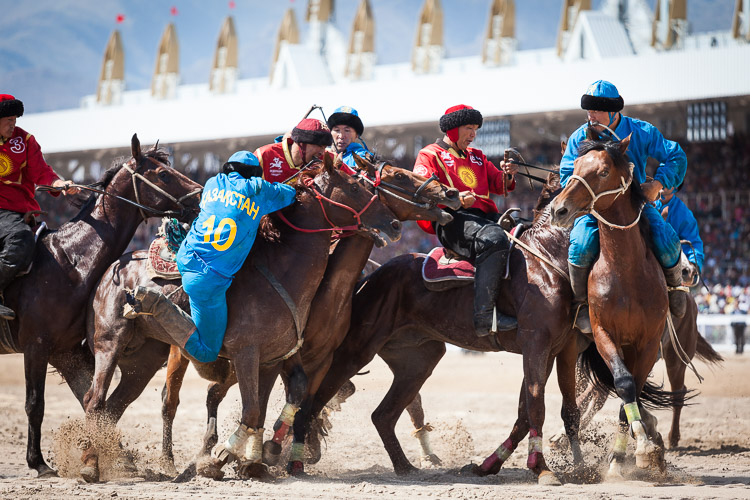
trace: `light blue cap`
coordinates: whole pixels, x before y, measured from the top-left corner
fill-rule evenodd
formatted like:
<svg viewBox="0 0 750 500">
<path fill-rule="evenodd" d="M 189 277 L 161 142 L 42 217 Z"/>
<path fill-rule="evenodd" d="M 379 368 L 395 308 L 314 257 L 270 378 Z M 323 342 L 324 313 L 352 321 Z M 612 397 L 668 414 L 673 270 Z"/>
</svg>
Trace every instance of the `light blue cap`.
<svg viewBox="0 0 750 500">
<path fill-rule="evenodd" d="M 240 163 L 250 166 L 260 166 L 259 161 L 256 156 L 252 153 L 248 151 L 243 150 L 235 153 L 229 158 L 228 162 L 233 163 L 231 162 Z"/>
</svg>

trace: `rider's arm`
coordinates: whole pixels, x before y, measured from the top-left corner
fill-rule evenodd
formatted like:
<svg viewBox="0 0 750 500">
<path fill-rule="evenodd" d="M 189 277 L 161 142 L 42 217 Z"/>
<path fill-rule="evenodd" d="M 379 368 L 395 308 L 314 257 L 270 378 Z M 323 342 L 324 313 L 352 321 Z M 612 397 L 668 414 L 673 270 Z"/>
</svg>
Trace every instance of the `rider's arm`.
<svg viewBox="0 0 750 500">
<path fill-rule="evenodd" d="M 574 170 L 574 162 L 578 155 L 579 145 L 581 141 L 585 139 L 585 124 L 578 129 L 569 137 L 565 151 L 560 163 L 560 184 L 564 187 L 567 183 Z"/>
<path fill-rule="evenodd" d="M 648 137 L 646 141 L 648 156 L 658 160 L 660 164 L 654 176 L 654 180 L 659 181 L 664 188 L 677 188 L 683 181 L 685 176 L 687 165 L 687 160 L 686 155 L 680 146 L 677 142 L 665 139 L 659 130 L 652 125 L 645 122 L 641 122 Z"/>
</svg>

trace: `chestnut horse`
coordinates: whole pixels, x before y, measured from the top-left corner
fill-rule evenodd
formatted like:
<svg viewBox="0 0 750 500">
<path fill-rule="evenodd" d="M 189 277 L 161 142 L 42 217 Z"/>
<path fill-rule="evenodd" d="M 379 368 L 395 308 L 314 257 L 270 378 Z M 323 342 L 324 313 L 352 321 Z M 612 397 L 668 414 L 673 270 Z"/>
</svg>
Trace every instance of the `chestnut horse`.
<svg viewBox="0 0 750 500">
<path fill-rule="evenodd" d="M 582 462 L 581 450 L 576 448 L 578 415 L 575 403 L 575 366 L 577 350 L 572 330 L 571 302 L 572 294 L 565 269 L 569 236 L 568 230 L 549 225 L 549 199 L 559 187 L 558 177 L 552 174 L 536 208 L 533 226 L 519 236 L 523 247 L 514 249 L 510 257 L 510 280 L 503 280 L 497 307 L 507 314 L 516 314 L 519 330 L 498 333 L 496 337 L 476 337 L 472 320 L 473 288 L 468 286 L 437 292 L 428 290 L 423 283 L 421 273 L 424 256 L 412 254 L 400 256 L 390 260 L 364 279 L 353 298 L 351 326 L 315 396 L 312 413 L 317 416 L 324 406 L 348 380 L 379 354 L 395 375 L 390 389 L 371 417 L 393 464 L 396 474 L 403 475 L 417 470 L 406 457 L 395 433 L 395 424 L 405 408 L 418 398 L 418 392 L 444 354 L 448 343 L 474 351 L 507 351 L 522 354 L 524 358 L 524 383 L 519 396 L 519 416 L 508 439 L 480 466 L 472 471 L 478 475 L 494 474 L 527 433 L 531 433 L 528 467 L 538 475 L 542 484 L 554 484 L 558 481 L 547 466 L 541 448 L 542 430 L 545 414 L 544 391 L 553 363 L 557 359 L 558 378 L 563 396 L 563 418 L 574 446 L 574 460 Z"/>
<path fill-rule="evenodd" d="M 618 478 L 627 445 L 628 430 L 636 439 L 636 465 L 641 468 L 665 468 L 662 443 L 653 419 L 641 418 L 642 401 L 649 401 L 656 407 L 671 407 L 679 405 L 674 393 L 662 392 L 646 381 L 658 357 L 660 341 L 665 328 L 668 311 L 667 289 L 661 268 L 649 247 L 647 223 L 639 222 L 645 200 L 638 184 L 633 184 L 633 174 L 626 157 L 630 137 L 619 141 L 588 141 L 583 143 L 569 183 L 552 203 L 552 223 L 569 228 L 576 218 L 591 212 L 599 222 L 600 252 L 588 279 L 588 296 L 594 343 L 582 355 L 586 371 L 592 374 L 597 384 L 617 393 L 623 402 L 620 413 L 620 425 L 611 460 L 609 474 Z"/>
<path fill-rule="evenodd" d="M 74 218 L 56 230 L 42 234 L 37 244 L 31 272 L 15 280 L 5 291 L 6 304 L 17 312 L 17 319 L 9 322 L 15 345 L 24 355 L 26 386 L 26 411 L 29 421 L 26 463 L 41 476 L 57 475 L 43 459 L 40 443 L 42 422 L 44 415 L 44 392 L 48 363 L 57 369 L 67 382 L 77 399 L 81 401 L 90 384 L 93 371 L 93 360 L 88 348 L 84 346 L 86 309 L 91 292 L 108 266 L 125 251 L 139 224 L 145 217 L 170 214 L 169 210 L 176 210 L 183 217 L 190 211 L 197 214 L 201 186 L 169 166 L 168 155 L 164 150 L 151 149 L 143 154 L 137 136 L 133 135 L 131 142 L 132 159 L 109 169 L 98 183 L 90 188 L 104 194 L 92 195 Z"/>
<path fill-rule="evenodd" d="M 309 380 L 302 404 L 287 404 L 275 425 L 273 439 L 264 444 L 264 460 L 275 465 L 281 450 L 281 444 L 293 422 L 294 440 L 293 449 L 287 469 L 290 474 L 296 475 L 304 473 L 303 456 L 305 437 L 310 425 L 312 398 L 332 361 L 334 351 L 342 341 L 349 327 L 352 295 L 373 247 L 373 241 L 359 235 L 339 241 L 329 260 L 324 277 L 312 303 L 310 316 L 305 329 L 305 342 L 300 350 L 304 371 Z M 441 224 L 449 222 L 452 217 L 436 207 L 436 203 L 457 209 L 460 205 L 457 189 L 449 189 L 437 182 L 432 183 L 421 176 L 381 161 L 375 165 L 354 155 L 360 172 L 369 172 L 370 183 L 374 183 L 383 201 L 400 220 L 434 220 Z M 209 427 L 204 442 L 202 453 L 208 452 L 216 437 L 215 422 L 217 406 L 236 379 L 230 378 L 210 386 L 208 399 Z M 176 397 L 188 362 L 184 359 L 180 368 L 175 364 L 179 360 L 172 359 L 169 365 L 165 393 L 163 415 L 173 418 L 177 403 Z M 287 366 L 281 373 L 289 387 L 287 374 L 292 366 Z M 165 438 L 164 451 L 171 450 L 171 437 L 169 443 Z M 165 433 L 171 436 L 171 418 Z M 414 203 L 413 199 L 422 199 L 425 203 Z M 207 376 L 207 370 L 203 368 L 198 371 Z"/>
<path fill-rule="evenodd" d="M 272 216 L 280 236 L 276 241 L 259 239 L 228 291 L 229 317 L 221 355 L 231 360 L 236 371 L 242 399 L 242 415 L 239 427 L 224 446 L 227 454 L 242 460 L 241 475 L 245 477 L 265 475 L 260 458 L 267 400 L 283 361 L 298 354 L 313 297 L 321 281 L 328 259 L 332 230 L 347 226 L 369 235 L 379 244 L 384 244 L 381 232 L 394 241 L 400 237 L 400 224 L 388 209 L 354 179 L 334 168 L 327 155 L 324 164 L 312 172 L 303 172 L 297 182 L 298 202 Z M 93 298 L 93 313 L 87 326 L 89 339 L 96 358 L 96 369 L 92 386 L 86 396 L 87 417 L 95 417 L 105 410 L 105 399 L 114 370 L 125 348 L 149 344 L 153 347 L 132 362 L 138 371 L 122 380 L 106 404 L 115 422 L 130 402 L 136 398 L 163 362 L 168 347 L 153 343 L 172 341 L 149 316 L 140 316 L 132 321 L 121 317 L 126 298 L 125 289 L 149 283 L 143 253 L 125 255 L 107 271 Z M 89 481 L 98 480 L 97 453 L 92 447 L 84 451 L 82 475 Z M 176 288 L 172 282 L 153 280 L 167 295 Z M 171 298 L 178 303 L 188 304 L 184 292 Z M 304 374 L 298 369 L 297 379 L 304 389 Z"/>
</svg>

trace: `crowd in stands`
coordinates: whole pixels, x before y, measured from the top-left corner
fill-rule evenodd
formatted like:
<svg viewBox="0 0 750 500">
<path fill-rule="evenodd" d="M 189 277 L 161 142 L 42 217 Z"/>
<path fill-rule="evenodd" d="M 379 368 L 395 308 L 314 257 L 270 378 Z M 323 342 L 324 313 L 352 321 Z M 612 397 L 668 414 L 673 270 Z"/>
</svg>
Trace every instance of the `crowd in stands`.
<svg viewBox="0 0 750 500">
<path fill-rule="evenodd" d="M 693 291 L 700 311 L 706 313 L 747 314 L 750 301 L 750 142 L 744 134 L 736 134 L 725 141 L 717 142 L 691 143 L 680 141 L 688 156 L 688 168 L 685 182 L 678 195 L 694 213 L 699 223 L 705 251 L 705 263 L 702 277 L 705 285 Z M 412 221 L 403 225 L 403 236 L 399 242 L 373 251 L 371 260 L 382 263 L 395 256 L 410 252 L 425 253 L 438 244 L 436 237 L 423 232 Z M 530 187 L 528 179 L 518 176 L 516 189 L 506 197 L 495 198 L 501 212 L 514 206 L 522 209 L 518 214 L 523 220 L 531 221 L 541 186 L 535 180 Z M 551 142 L 526 146 L 523 152 L 526 162 L 547 168 L 555 166 L 560 158 L 560 144 Z M 38 201 L 52 215 L 43 217 L 51 227 L 58 227 L 76 214 L 77 209 L 64 200 L 40 194 Z M 141 224 L 128 250 L 145 249 L 156 234 L 160 221 L 154 218 L 150 224 Z M 414 163 L 407 158 L 398 163 L 408 169 Z M 546 172 L 531 169 L 531 174 L 546 178 Z M 204 182 L 205 178 L 195 179 Z"/>
</svg>

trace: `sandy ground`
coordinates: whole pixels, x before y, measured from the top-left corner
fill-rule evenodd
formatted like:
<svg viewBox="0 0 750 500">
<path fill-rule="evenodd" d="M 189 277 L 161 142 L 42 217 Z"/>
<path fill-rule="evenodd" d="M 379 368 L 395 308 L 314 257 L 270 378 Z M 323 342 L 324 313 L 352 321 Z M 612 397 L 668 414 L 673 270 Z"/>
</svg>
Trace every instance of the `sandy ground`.
<svg viewBox="0 0 750 500">
<path fill-rule="evenodd" d="M 713 370 L 699 362 L 697 367 L 706 380 L 699 386 L 693 374 L 688 374 L 688 386 L 701 390 L 695 405 L 683 410 L 681 448 L 667 451 L 668 470 L 665 478 L 652 478 L 631 472 L 622 483 L 575 479 L 568 454 L 550 452 L 545 444 L 548 460 L 566 483 L 558 487 L 541 487 L 525 467 L 527 444 L 523 442 L 498 475 L 481 478 L 459 475 L 460 467 L 470 462 L 479 463 L 505 439 L 515 419 L 518 387 L 521 381 L 521 357 L 508 354 L 468 355 L 451 350 L 422 390 L 427 419 L 435 429 L 431 434 L 433 449 L 443 461 L 443 466 L 406 477 L 396 476 L 369 417 L 390 384 L 390 371 L 378 358 L 369 365 L 370 374 L 355 377 L 358 391 L 332 419 L 334 427 L 325 445 L 323 460 L 307 467 L 309 478 L 291 478 L 280 468 L 272 468 L 274 482 L 240 481 L 229 466 L 224 481 L 196 478 L 182 485 L 152 479 L 161 449 L 160 393 L 164 378 L 163 369 L 140 398 L 127 411 L 119 425 L 125 447 L 135 453 L 140 477 L 89 485 L 74 477 L 76 470 L 67 462 L 65 430 L 79 426 L 83 412 L 67 387 L 54 372 L 48 376 L 42 446 L 47 461 L 67 477 L 38 480 L 25 464 L 26 420 L 24 409 L 23 359 L 21 355 L 0 356 L 0 498 L 39 498 L 44 499 L 83 498 L 222 498 L 245 497 L 278 498 L 494 498 L 499 497 L 580 498 L 750 498 L 750 357 L 727 353 L 724 366 Z M 190 369 L 183 389 L 175 426 L 175 455 L 178 469 L 185 466 L 198 448 L 204 431 L 206 384 Z M 584 445 L 588 469 L 600 470 L 614 431 L 618 403 L 611 399 L 595 420 L 592 435 L 601 438 Z M 239 412 L 239 394 L 235 386 L 220 409 L 220 440 L 234 430 Z M 548 387 L 545 436 L 552 436 L 560 427 L 560 398 L 554 377 Z M 407 415 L 402 416 L 396 430 L 408 457 L 418 466 L 420 451 Z M 280 384 L 271 396 L 267 428 L 271 427 L 283 400 Z M 660 431 L 666 439 L 672 414 L 658 411 Z M 660 363 L 654 372 L 657 383 L 666 378 Z"/>
</svg>

